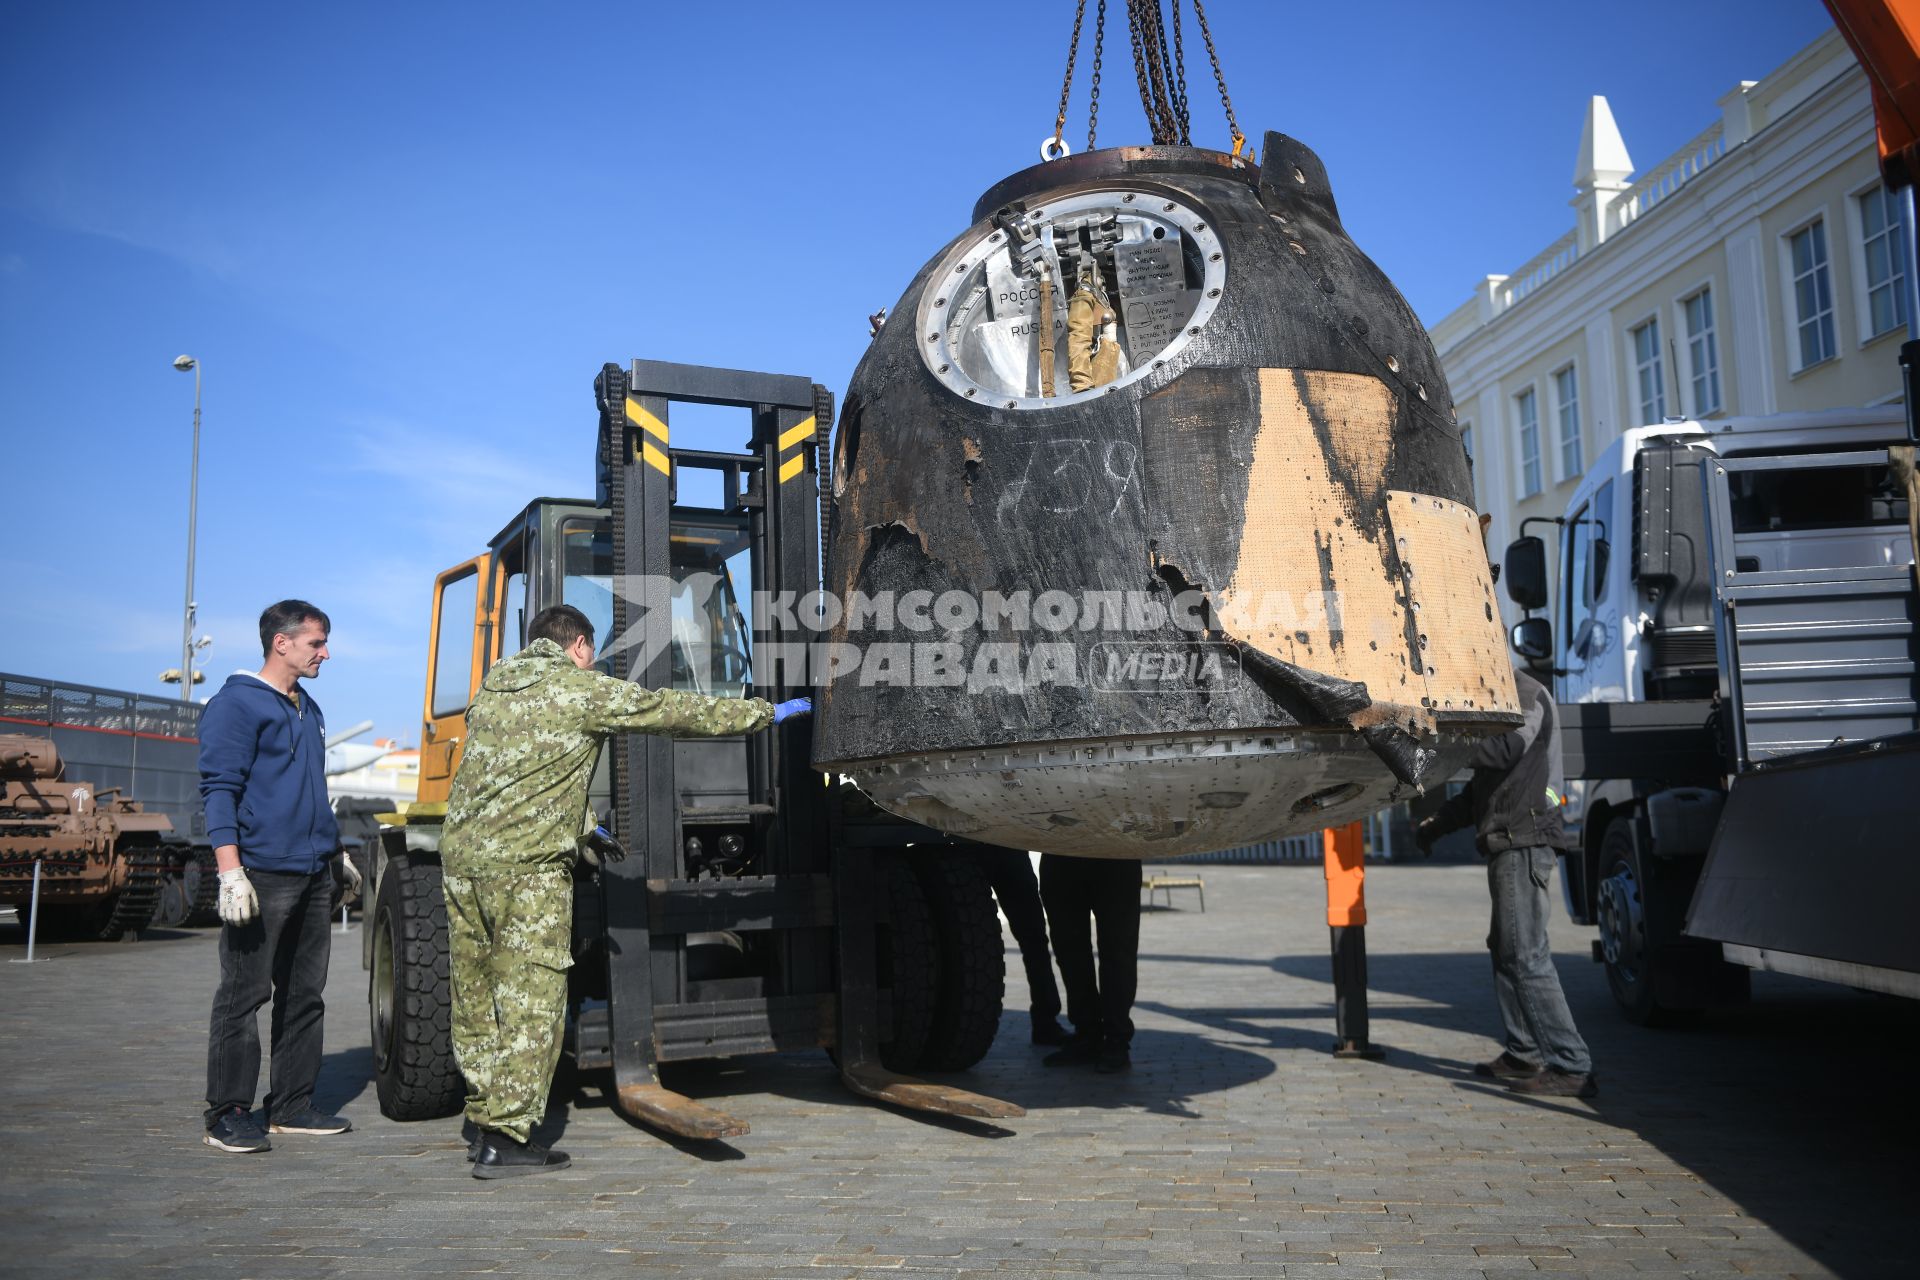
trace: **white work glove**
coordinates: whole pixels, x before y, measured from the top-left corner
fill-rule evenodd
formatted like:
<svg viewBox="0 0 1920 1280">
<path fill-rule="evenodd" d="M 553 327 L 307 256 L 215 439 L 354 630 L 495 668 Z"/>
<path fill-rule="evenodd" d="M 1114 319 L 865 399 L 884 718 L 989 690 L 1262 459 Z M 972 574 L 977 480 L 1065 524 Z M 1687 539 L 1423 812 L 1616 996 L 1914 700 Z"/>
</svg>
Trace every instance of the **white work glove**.
<svg viewBox="0 0 1920 1280">
<path fill-rule="evenodd" d="M 343 853 L 335 856 L 336 879 L 340 882 L 346 893 L 357 897 L 362 890 L 363 877 L 351 858 L 347 854 Z"/>
<path fill-rule="evenodd" d="M 243 925 L 255 918 L 259 912 L 256 894 L 243 867 L 219 873 L 217 913 L 224 923 L 236 926 Z"/>
</svg>

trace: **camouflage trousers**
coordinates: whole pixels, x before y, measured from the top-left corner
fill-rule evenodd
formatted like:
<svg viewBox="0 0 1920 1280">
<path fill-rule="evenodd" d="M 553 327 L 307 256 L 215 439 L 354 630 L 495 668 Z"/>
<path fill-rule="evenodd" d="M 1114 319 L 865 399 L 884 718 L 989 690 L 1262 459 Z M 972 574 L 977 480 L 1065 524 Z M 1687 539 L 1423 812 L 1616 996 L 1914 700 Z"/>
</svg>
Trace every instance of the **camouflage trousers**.
<svg viewBox="0 0 1920 1280">
<path fill-rule="evenodd" d="M 571 935 L 572 881 L 570 868 L 560 865 L 515 872 L 466 876 L 447 873 L 443 879 L 449 929 L 452 1039 L 456 1060 L 467 1082 L 466 1117 L 480 1128 L 502 1132 L 524 1143 L 543 1116 L 562 1044 Z"/>
</svg>

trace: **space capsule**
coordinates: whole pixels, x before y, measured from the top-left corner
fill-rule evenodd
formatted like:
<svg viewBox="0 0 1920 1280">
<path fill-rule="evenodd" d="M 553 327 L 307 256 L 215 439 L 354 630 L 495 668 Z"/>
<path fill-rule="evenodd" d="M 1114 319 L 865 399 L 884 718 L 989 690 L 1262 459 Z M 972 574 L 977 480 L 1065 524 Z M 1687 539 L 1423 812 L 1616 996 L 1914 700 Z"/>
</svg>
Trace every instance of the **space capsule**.
<svg viewBox="0 0 1920 1280">
<path fill-rule="evenodd" d="M 834 450 L 827 572 L 837 669 L 820 696 L 814 762 L 849 776 L 891 812 L 981 842 L 1085 856 L 1162 860 L 1351 822 L 1457 771 L 1478 740 L 1521 721 L 1460 433 L 1431 341 L 1403 298 L 1343 231 L 1322 163 L 1298 141 L 1268 133 L 1259 163 L 1189 147 L 1115 148 L 1050 161 L 1010 176 L 980 198 L 972 224 L 918 273 L 879 331 L 848 386 Z"/>
</svg>

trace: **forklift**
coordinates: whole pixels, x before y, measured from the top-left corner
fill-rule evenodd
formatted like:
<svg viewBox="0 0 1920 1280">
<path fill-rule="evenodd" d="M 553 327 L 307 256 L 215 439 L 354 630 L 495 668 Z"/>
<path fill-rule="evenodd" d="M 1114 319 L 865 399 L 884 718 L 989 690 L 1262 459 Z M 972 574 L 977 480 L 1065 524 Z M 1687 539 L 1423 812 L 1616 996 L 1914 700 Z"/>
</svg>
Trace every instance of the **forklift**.
<svg viewBox="0 0 1920 1280">
<path fill-rule="evenodd" d="M 566 1046 L 581 1071 L 612 1071 L 612 1100 L 630 1119 L 681 1139 L 718 1140 L 747 1134 L 747 1124 L 663 1085 L 664 1063 L 825 1048 L 853 1093 L 906 1109 L 982 1119 L 1020 1117 L 1021 1107 L 907 1073 L 965 1070 L 989 1051 L 1002 1011 L 1005 957 L 993 896 L 969 844 L 878 810 L 855 788 L 811 769 L 811 717 L 757 735 L 691 740 L 618 733 L 601 753 L 588 803 L 613 838 L 577 868 Z M 446 912 L 437 850 L 450 786 L 460 758 L 465 711 L 490 664 L 524 646 L 526 621 L 548 605 L 573 604 L 595 622 L 599 670 L 649 686 L 780 701 L 812 691 L 807 662 L 755 661 L 756 655 L 807 654 L 817 635 L 768 601 L 795 600 L 821 588 L 821 535 L 830 511 L 819 485 L 834 411 L 829 391 L 803 377 L 638 360 L 604 366 L 595 382 L 599 416 L 596 500 L 533 500 L 479 555 L 436 576 L 431 617 L 418 800 L 382 817 L 381 837 L 366 865 L 373 908 L 363 933 L 377 1093 L 383 1115 L 405 1121 L 458 1112 L 465 1087 L 452 1053 Z M 673 448 L 669 428 L 673 404 L 744 408 L 752 421 L 746 453 Z"/>
</svg>

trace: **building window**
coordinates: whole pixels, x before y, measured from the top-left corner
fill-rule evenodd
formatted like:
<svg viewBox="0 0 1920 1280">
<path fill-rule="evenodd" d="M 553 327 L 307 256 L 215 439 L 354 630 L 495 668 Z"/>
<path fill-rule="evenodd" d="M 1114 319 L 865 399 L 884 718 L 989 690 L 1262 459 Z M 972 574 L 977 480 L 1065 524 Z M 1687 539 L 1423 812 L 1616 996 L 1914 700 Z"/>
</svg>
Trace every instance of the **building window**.
<svg viewBox="0 0 1920 1280">
<path fill-rule="evenodd" d="M 1515 402 L 1521 457 L 1521 500 L 1530 497 L 1540 492 L 1543 487 L 1536 394 L 1530 387 L 1516 396 Z"/>
<path fill-rule="evenodd" d="M 1717 352 L 1717 340 L 1711 290 L 1703 289 L 1683 301 L 1682 306 L 1686 328 L 1693 412 L 1697 418 L 1722 409 Z"/>
<path fill-rule="evenodd" d="M 1875 337 L 1906 325 L 1905 272 L 1905 236 L 1900 207 L 1882 185 L 1859 196 L 1867 303 L 1868 337 Z"/>
<path fill-rule="evenodd" d="M 1636 379 L 1641 425 L 1655 425 L 1661 423 L 1667 415 L 1664 385 L 1664 371 L 1661 356 L 1658 318 L 1652 318 L 1630 331 L 1634 355 Z"/>
<path fill-rule="evenodd" d="M 1577 478 L 1584 469 L 1576 368 L 1570 365 L 1553 374 L 1555 392 L 1560 458 L 1560 475 L 1563 480 Z"/>
<path fill-rule="evenodd" d="M 1837 349 L 1833 311 L 1831 282 L 1824 220 L 1817 220 L 1789 237 L 1790 262 L 1798 346 L 1798 369 L 1803 369 L 1834 357 Z"/>
</svg>

